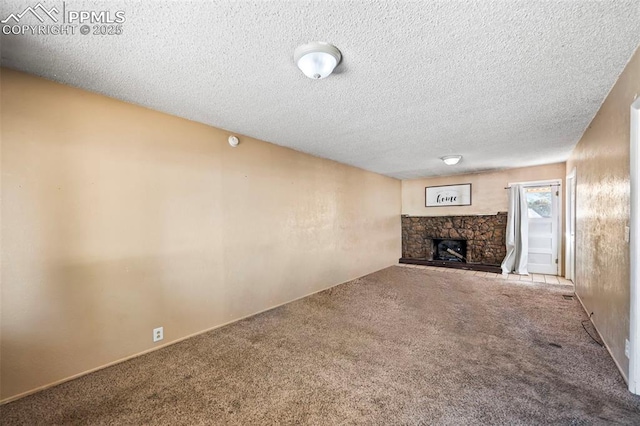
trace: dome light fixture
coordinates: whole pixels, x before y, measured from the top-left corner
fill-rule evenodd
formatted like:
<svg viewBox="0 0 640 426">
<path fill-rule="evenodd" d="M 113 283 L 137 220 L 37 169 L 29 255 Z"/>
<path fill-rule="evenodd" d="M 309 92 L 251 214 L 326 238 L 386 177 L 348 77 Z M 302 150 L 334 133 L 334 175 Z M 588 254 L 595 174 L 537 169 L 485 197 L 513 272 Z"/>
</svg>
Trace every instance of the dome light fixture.
<svg viewBox="0 0 640 426">
<path fill-rule="evenodd" d="M 312 79 L 323 79 L 330 75 L 341 60 L 341 52 L 334 46 L 325 42 L 313 42 L 299 46 L 294 53 L 294 61 L 303 73 L 308 77 Z"/>
<path fill-rule="evenodd" d="M 445 164 L 449 166 L 458 164 L 462 157 L 461 155 L 451 155 L 447 156 L 441 157 L 441 159 Z"/>
</svg>

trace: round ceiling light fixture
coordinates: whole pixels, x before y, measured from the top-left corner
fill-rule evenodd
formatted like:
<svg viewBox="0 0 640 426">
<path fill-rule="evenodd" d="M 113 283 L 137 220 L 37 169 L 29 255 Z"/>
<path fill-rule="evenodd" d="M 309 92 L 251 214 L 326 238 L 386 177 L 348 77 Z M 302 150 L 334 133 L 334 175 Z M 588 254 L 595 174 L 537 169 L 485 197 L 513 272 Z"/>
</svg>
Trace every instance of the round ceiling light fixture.
<svg viewBox="0 0 640 426">
<path fill-rule="evenodd" d="M 451 155 L 447 156 L 441 157 L 441 160 L 447 165 L 454 165 L 458 164 L 462 157 L 461 155 Z"/>
<path fill-rule="evenodd" d="M 323 79 L 330 75 L 341 60 L 341 52 L 334 46 L 325 42 L 312 42 L 307 44 L 299 46 L 294 53 L 294 61 L 303 73 L 308 77 L 312 79 Z"/>
</svg>

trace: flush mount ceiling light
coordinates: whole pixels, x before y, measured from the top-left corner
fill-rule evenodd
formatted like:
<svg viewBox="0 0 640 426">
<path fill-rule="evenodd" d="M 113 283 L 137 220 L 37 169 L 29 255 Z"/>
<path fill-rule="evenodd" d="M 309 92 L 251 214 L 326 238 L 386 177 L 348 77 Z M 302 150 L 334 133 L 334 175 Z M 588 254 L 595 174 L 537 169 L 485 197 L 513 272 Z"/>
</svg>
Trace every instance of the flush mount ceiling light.
<svg viewBox="0 0 640 426">
<path fill-rule="evenodd" d="M 447 156 L 441 157 L 441 160 L 447 165 L 456 165 L 462 158 L 462 156 L 460 155 L 449 155 L 451 156 Z"/>
<path fill-rule="evenodd" d="M 314 79 L 322 79 L 330 75 L 336 66 L 340 63 L 341 57 L 340 51 L 333 45 L 323 42 L 312 42 L 307 44 L 299 46 L 294 53 L 294 61 L 303 73 L 308 77 Z"/>
</svg>

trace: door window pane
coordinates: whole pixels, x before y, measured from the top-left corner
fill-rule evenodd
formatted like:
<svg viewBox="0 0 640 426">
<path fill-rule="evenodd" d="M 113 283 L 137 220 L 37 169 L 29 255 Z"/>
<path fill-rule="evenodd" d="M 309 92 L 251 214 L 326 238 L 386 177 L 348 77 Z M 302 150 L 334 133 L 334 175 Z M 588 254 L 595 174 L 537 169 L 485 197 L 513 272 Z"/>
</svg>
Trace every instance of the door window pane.
<svg viewBox="0 0 640 426">
<path fill-rule="evenodd" d="M 542 218 L 551 218 L 552 210 L 552 189 L 549 185 L 545 187 L 525 188 L 526 198 L 528 206 L 529 219 Z"/>
</svg>

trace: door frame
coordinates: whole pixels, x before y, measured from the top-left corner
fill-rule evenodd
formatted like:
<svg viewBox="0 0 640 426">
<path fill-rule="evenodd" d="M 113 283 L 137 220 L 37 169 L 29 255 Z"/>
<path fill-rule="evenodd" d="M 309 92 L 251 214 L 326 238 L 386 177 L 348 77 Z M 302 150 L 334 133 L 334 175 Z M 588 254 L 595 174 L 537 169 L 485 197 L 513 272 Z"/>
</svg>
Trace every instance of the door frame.
<svg viewBox="0 0 640 426">
<path fill-rule="evenodd" d="M 556 234 L 555 236 L 557 241 L 556 248 L 556 257 L 558 260 L 556 271 L 556 275 L 560 276 L 560 271 L 562 271 L 563 261 L 561 254 L 562 243 L 563 243 L 562 237 L 563 227 L 562 229 L 563 201 L 562 186 L 563 184 L 562 179 L 549 179 L 545 180 L 541 180 L 521 182 L 509 182 L 508 187 L 518 184 L 526 188 L 527 186 L 532 187 L 550 185 L 557 185 L 557 191 L 558 195 L 557 206 L 558 210 L 556 228 Z"/>
<path fill-rule="evenodd" d="M 575 242 L 576 230 L 576 178 L 577 172 L 575 166 L 572 171 L 566 176 L 565 183 L 566 186 L 565 195 L 565 211 L 566 215 L 565 220 L 565 237 L 564 241 L 565 245 L 565 255 L 564 259 L 565 271 L 565 278 L 574 282 L 575 284 L 575 252 L 576 246 Z"/>
<path fill-rule="evenodd" d="M 631 393 L 640 394 L 640 288 L 639 277 L 640 269 L 638 263 L 640 259 L 640 182 L 640 99 L 636 99 L 630 107 L 630 227 L 630 314 L 629 349 L 629 367 L 628 388 Z"/>
</svg>

